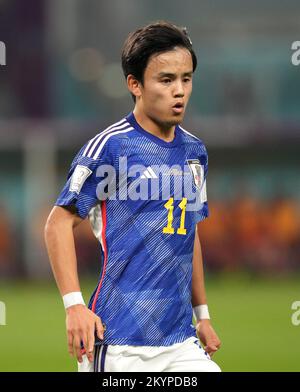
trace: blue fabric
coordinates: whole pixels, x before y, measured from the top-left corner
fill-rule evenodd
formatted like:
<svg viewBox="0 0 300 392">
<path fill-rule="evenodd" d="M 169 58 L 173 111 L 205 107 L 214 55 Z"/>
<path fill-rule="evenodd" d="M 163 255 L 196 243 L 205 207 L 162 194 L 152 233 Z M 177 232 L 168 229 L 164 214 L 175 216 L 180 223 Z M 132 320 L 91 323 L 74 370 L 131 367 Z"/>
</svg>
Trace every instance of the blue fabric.
<svg viewBox="0 0 300 392">
<path fill-rule="evenodd" d="M 89 305 L 107 326 L 104 340 L 97 344 L 163 346 L 167 346 L 197 335 L 192 322 L 191 290 L 193 249 L 196 223 L 208 217 L 208 206 L 206 200 L 200 197 L 207 174 L 208 160 L 204 143 L 177 125 L 175 131 L 175 139 L 171 142 L 166 142 L 149 133 L 138 124 L 132 112 L 128 116 L 106 130 L 87 143 L 79 152 L 72 163 L 67 182 L 56 202 L 56 206 L 74 205 L 82 218 L 89 217 L 95 233 L 102 246 L 101 272 L 98 284 L 90 300 Z M 102 196 L 99 184 L 106 176 L 99 176 L 99 169 L 105 165 L 112 165 L 116 170 L 115 185 L 105 201 L 100 200 Z M 85 181 L 79 193 L 69 190 L 71 178 L 77 165 L 85 166 L 92 172 Z M 138 194 L 141 189 L 147 190 L 145 200 L 124 197 L 125 190 L 132 196 Z M 166 233 L 164 228 L 168 227 L 168 215 L 172 221 L 170 226 L 174 233 Z M 120 166 L 126 156 L 127 170 Z M 191 168 L 192 163 L 199 171 L 194 175 Z M 135 165 L 142 165 L 140 172 L 134 169 Z M 163 181 L 168 178 L 172 178 L 168 185 Z M 186 205 L 182 204 L 185 197 L 187 200 Z M 124 177 L 125 172 L 131 175 Z M 169 207 L 164 206 L 168 201 Z"/>
</svg>

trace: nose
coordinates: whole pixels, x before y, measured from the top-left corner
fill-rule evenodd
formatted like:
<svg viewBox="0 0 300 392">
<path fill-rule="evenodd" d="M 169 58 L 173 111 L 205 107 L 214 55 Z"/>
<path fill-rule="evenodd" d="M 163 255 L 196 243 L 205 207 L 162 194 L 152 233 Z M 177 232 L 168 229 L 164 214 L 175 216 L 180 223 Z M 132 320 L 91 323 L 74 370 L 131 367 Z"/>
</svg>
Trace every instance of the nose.
<svg viewBox="0 0 300 392">
<path fill-rule="evenodd" d="M 181 80 L 179 80 L 175 83 L 174 92 L 174 96 L 177 97 L 183 97 L 184 95 L 184 88 L 183 84 Z"/>
</svg>

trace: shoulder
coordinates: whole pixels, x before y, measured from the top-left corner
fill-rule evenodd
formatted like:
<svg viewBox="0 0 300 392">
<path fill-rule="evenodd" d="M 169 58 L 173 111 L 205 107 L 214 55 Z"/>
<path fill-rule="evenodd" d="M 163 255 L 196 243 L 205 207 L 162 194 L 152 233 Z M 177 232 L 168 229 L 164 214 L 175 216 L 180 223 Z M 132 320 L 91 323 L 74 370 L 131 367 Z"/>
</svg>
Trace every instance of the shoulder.
<svg viewBox="0 0 300 392">
<path fill-rule="evenodd" d="M 103 130 L 98 133 L 85 144 L 80 151 L 82 157 L 90 158 L 91 159 L 96 160 L 104 153 L 117 151 L 124 138 L 129 137 L 129 133 L 134 129 L 124 116 L 123 119 L 109 126 Z"/>
<path fill-rule="evenodd" d="M 189 144 L 190 143 L 194 145 L 201 150 L 206 154 L 207 154 L 207 151 L 204 142 L 193 133 L 187 130 L 181 126 L 179 126 L 182 136 L 184 142 Z"/>
</svg>

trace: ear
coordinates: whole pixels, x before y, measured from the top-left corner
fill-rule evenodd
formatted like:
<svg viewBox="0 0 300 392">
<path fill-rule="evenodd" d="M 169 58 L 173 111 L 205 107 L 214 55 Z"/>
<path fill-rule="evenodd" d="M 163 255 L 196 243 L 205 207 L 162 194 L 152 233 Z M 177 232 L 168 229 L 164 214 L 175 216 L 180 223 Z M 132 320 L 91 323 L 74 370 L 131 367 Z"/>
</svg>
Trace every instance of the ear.
<svg viewBox="0 0 300 392">
<path fill-rule="evenodd" d="M 129 90 L 136 98 L 140 97 L 142 93 L 141 92 L 141 83 L 131 74 L 130 73 L 127 77 L 127 86 Z"/>
</svg>

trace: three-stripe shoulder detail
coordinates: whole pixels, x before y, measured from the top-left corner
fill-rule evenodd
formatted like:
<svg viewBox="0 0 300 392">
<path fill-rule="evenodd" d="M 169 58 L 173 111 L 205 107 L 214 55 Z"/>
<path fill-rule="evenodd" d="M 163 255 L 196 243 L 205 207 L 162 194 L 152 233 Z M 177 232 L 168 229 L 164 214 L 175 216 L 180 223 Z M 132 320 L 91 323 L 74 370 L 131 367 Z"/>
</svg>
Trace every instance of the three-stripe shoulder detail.
<svg viewBox="0 0 300 392">
<path fill-rule="evenodd" d="M 125 133 L 135 129 L 129 123 L 126 119 L 122 119 L 122 120 L 110 126 L 90 140 L 87 145 L 83 153 L 83 156 L 88 157 L 94 159 L 98 158 L 105 144 L 109 139 L 110 137 L 121 133 Z"/>
</svg>

